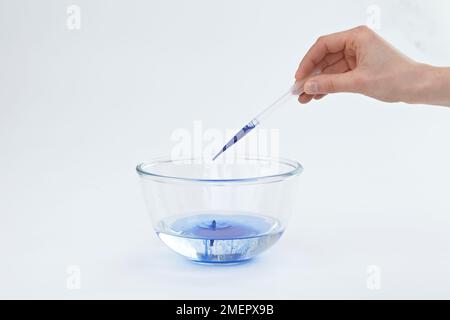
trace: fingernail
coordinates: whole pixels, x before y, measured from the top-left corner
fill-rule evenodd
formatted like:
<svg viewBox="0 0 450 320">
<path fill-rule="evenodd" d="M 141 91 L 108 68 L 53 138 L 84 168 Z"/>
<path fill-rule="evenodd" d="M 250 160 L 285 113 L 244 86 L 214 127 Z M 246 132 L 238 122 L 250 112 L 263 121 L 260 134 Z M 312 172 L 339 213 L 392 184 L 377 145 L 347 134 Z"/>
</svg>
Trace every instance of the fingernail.
<svg viewBox="0 0 450 320">
<path fill-rule="evenodd" d="M 318 85 L 317 83 L 313 81 L 310 81 L 305 84 L 305 92 L 308 94 L 313 94 L 318 93 Z"/>
</svg>

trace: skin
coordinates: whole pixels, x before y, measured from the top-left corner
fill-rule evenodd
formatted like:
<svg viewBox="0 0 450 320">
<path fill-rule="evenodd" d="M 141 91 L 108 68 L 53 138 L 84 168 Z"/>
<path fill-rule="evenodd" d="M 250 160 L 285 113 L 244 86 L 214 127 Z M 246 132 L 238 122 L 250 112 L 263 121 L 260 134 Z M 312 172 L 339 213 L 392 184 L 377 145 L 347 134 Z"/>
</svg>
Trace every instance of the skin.
<svg viewBox="0 0 450 320">
<path fill-rule="evenodd" d="M 305 93 L 301 94 L 298 99 L 300 103 L 307 103 L 313 99 L 320 99 L 329 93 L 346 92 L 359 93 L 386 102 L 403 102 L 413 104 L 426 104 L 446 106 L 450 107 L 450 68 L 438 67 L 416 62 L 398 51 L 372 30 L 365 26 L 360 26 L 349 30 L 320 37 L 304 56 L 295 75 L 296 81 L 305 81 L 304 88 Z"/>
</svg>

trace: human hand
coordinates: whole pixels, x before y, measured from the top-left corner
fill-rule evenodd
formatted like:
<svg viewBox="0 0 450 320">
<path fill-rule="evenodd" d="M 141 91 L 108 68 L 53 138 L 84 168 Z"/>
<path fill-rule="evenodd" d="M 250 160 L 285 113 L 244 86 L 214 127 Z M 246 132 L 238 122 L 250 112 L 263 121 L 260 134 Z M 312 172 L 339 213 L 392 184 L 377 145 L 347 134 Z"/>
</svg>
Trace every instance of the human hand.
<svg viewBox="0 0 450 320">
<path fill-rule="evenodd" d="M 314 98 L 319 99 L 328 93 L 345 92 L 360 93 L 387 102 L 396 102 L 442 104 L 449 105 L 450 98 L 448 96 L 450 79 L 443 79 L 443 73 L 448 74 L 449 70 L 445 70 L 418 63 L 399 52 L 373 31 L 364 25 L 349 30 L 320 37 L 303 58 L 295 75 L 296 81 L 306 81 L 304 85 L 304 93 L 299 98 L 299 102 L 306 103 Z M 441 95 L 446 88 L 448 93 L 443 101 L 436 101 L 436 94 Z"/>
</svg>

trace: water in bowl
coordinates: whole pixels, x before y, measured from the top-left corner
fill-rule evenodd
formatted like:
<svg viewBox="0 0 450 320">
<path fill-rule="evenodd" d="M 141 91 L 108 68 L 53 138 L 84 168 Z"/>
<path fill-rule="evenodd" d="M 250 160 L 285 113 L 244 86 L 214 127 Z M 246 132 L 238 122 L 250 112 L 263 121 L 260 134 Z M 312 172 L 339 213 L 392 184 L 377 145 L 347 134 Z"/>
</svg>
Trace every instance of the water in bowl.
<svg viewBox="0 0 450 320">
<path fill-rule="evenodd" d="M 279 220 L 266 216 L 246 213 L 238 214 L 208 213 L 199 213 L 186 216 L 171 217 L 160 221 L 157 225 L 156 231 L 160 239 L 169 247 L 176 252 L 194 261 L 206 263 L 234 263 L 248 260 L 271 246 L 279 239 L 283 232 Z"/>
</svg>

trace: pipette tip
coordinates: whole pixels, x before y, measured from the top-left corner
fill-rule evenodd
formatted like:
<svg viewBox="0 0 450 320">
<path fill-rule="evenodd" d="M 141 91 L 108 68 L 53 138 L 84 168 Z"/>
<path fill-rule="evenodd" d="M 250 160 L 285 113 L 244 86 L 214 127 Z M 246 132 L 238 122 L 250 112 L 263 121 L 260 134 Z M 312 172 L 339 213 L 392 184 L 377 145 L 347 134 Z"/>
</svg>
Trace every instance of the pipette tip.
<svg viewBox="0 0 450 320">
<path fill-rule="evenodd" d="M 216 154 L 213 158 L 212 161 L 216 160 L 217 157 L 221 155 L 224 151 L 225 150 L 222 150 Z"/>
</svg>

